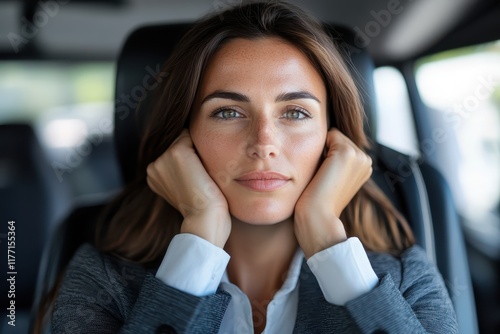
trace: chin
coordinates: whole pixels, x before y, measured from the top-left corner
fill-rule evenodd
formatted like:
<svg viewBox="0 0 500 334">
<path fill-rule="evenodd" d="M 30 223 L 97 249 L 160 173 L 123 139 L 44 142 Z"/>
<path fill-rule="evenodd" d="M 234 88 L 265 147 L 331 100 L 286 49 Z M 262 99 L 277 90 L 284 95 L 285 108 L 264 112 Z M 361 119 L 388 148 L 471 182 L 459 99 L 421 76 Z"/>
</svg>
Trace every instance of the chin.
<svg viewBox="0 0 500 334">
<path fill-rule="evenodd" d="M 293 216 L 294 206 L 290 207 L 260 207 L 250 206 L 243 208 L 239 205 L 235 207 L 230 207 L 230 212 L 231 216 L 242 222 L 252 225 L 259 225 L 259 226 L 276 224 L 288 219 Z"/>
</svg>

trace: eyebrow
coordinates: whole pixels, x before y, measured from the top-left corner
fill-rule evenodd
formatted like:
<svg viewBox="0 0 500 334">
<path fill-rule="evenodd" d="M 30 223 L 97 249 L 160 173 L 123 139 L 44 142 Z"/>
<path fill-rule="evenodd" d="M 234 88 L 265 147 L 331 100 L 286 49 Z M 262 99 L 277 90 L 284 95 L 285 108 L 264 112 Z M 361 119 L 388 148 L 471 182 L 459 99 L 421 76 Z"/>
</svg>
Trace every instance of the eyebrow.
<svg viewBox="0 0 500 334">
<path fill-rule="evenodd" d="M 219 98 L 223 99 L 227 99 L 239 102 L 250 102 L 250 101 L 249 97 L 243 94 L 238 93 L 229 91 L 220 91 L 218 90 L 206 96 L 203 100 L 201 104 L 205 103 L 209 100 Z"/>
<path fill-rule="evenodd" d="M 310 93 L 306 91 L 297 91 L 299 92 L 294 92 L 284 93 L 280 94 L 276 99 L 276 102 L 280 102 L 293 100 L 304 99 L 311 99 L 316 101 L 319 103 L 321 103 L 319 99 L 317 97 Z"/>
<path fill-rule="evenodd" d="M 235 92 L 218 90 L 208 95 L 202 100 L 201 105 L 209 100 L 218 98 L 231 100 L 239 102 L 250 102 L 250 98 L 243 94 Z M 281 102 L 293 100 L 304 99 L 311 99 L 321 103 L 317 97 L 310 93 L 306 91 L 299 91 L 295 92 L 281 93 L 276 97 L 275 102 Z"/>
</svg>

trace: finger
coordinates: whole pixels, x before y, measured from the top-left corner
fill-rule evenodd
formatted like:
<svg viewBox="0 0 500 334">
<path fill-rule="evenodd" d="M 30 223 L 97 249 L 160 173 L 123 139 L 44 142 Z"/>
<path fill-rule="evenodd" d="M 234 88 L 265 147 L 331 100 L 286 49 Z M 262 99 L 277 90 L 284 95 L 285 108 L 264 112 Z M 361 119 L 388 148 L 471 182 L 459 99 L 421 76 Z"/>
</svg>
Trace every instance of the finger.
<svg viewBox="0 0 500 334">
<path fill-rule="evenodd" d="M 353 146 L 350 142 L 350 140 L 342 133 L 337 129 L 334 129 L 330 131 L 329 132 L 326 139 L 326 156 L 330 156 L 335 151 L 341 151 Z"/>
<path fill-rule="evenodd" d="M 185 144 L 183 145 L 184 147 L 187 143 L 187 146 L 192 146 L 192 143 L 190 134 L 188 130 L 189 129 L 183 129 L 179 135 L 171 144 L 169 148 L 169 149 L 179 143 Z"/>
<path fill-rule="evenodd" d="M 157 179 L 148 175 L 146 179 L 148 185 L 152 191 L 153 191 L 159 195 L 161 195 L 161 191 L 162 187 L 161 188 L 161 183 L 158 182 Z"/>
<path fill-rule="evenodd" d="M 154 162 L 150 162 L 152 163 L 149 163 L 146 170 L 147 174 L 148 179 L 149 177 L 153 177 L 157 173 L 156 169 L 154 165 Z"/>
<path fill-rule="evenodd" d="M 332 155 L 335 153 L 342 153 L 342 155 L 346 157 L 350 157 L 352 161 L 356 161 L 364 166 L 372 166 L 372 159 L 364 150 L 360 148 L 349 138 L 337 129 L 333 128 L 331 132 L 327 138 L 326 151 L 325 156 L 327 157 Z"/>
<path fill-rule="evenodd" d="M 199 158 L 197 154 L 195 149 L 194 144 L 188 131 L 184 130 L 181 134 L 176 140 L 175 144 L 172 145 L 166 152 L 165 156 L 170 156 L 174 158 L 174 160 L 180 161 L 184 161 L 186 163 L 196 163 L 192 159 L 198 160 Z M 193 154 L 185 154 L 187 153 L 195 153 Z"/>
<path fill-rule="evenodd" d="M 146 179 L 148 187 L 154 192 L 157 193 L 157 188 L 155 183 L 153 179 L 148 176 L 147 177 Z"/>
<path fill-rule="evenodd" d="M 336 128 L 333 128 L 328 132 L 326 141 L 327 149 L 328 149 L 335 145 L 336 144 L 345 144 L 353 147 L 357 149 L 359 149 L 355 143 L 348 137 L 346 135 Z"/>
<path fill-rule="evenodd" d="M 168 194 L 168 192 L 164 191 L 163 185 L 155 179 L 148 176 L 146 180 L 149 187 L 154 193 L 161 197 L 165 200 L 172 206 L 175 208 L 174 202 L 175 202 L 173 198 L 171 198 Z"/>
<path fill-rule="evenodd" d="M 160 172 L 158 170 L 156 166 L 155 162 L 148 164 L 147 171 L 147 176 L 146 178 L 148 186 L 156 193 L 160 195 L 161 195 L 162 186 L 161 179 L 162 181 L 162 176 Z"/>
</svg>

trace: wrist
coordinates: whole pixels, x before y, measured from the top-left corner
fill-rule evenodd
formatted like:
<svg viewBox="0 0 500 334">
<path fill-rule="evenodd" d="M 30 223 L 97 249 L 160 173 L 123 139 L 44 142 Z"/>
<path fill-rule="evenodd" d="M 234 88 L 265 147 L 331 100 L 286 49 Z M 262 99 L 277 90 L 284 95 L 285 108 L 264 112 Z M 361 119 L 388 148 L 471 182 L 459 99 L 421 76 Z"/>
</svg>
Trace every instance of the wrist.
<svg viewBox="0 0 500 334">
<path fill-rule="evenodd" d="M 204 239 L 218 247 L 223 248 L 229 236 L 231 228 L 231 219 L 227 210 L 220 210 L 213 209 L 190 215 L 185 217 L 181 226 L 180 231 L 182 233 L 190 233 Z"/>
<path fill-rule="evenodd" d="M 347 240 L 347 235 L 345 229 L 341 220 L 335 216 L 322 215 L 318 212 L 304 215 L 299 214 L 295 214 L 295 233 L 300 246 L 303 251 L 306 258 L 307 259 L 319 252 L 332 246 Z"/>
</svg>

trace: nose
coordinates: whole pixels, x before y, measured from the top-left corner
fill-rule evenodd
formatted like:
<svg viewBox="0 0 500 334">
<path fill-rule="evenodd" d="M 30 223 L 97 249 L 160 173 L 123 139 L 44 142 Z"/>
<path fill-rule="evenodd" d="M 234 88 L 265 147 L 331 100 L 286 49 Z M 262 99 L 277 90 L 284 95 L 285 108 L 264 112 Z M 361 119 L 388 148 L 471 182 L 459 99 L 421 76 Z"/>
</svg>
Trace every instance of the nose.
<svg viewBox="0 0 500 334">
<path fill-rule="evenodd" d="M 253 121 L 250 127 L 247 145 L 247 155 L 253 159 L 263 159 L 274 158 L 278 156 L 280 152 L 279 149 L 277 132 L 272 119 L 267 119 L 262 117 Z"/>
</svg>

